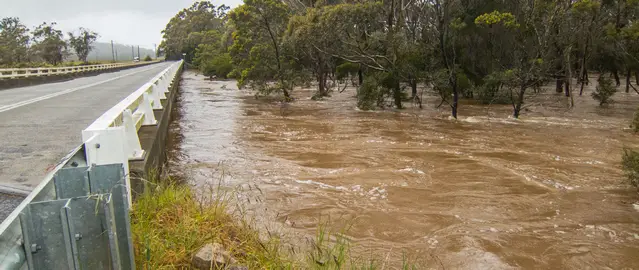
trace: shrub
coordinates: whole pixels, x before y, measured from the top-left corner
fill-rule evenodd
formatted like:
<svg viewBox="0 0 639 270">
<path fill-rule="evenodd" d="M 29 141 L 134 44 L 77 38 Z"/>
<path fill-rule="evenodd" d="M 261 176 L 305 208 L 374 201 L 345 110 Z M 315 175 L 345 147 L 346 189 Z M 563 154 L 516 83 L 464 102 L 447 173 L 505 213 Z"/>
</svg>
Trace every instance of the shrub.
<svg viewBox="0 0 639 270">
<path fill-rule="evenodd" d="M 363 110 L 374 110 L 377 105 L 379 105 L 381 100 L 383 100 L 383 90 L 375 76 L 366 76 L 362 84 L 358 89 L 357 96 L 357 107 Z"/>
<path fill-rule="evenodd" d="M 613 86 L 612 81 L 608 78 L 604 76 L 600 76 L 597 81 L 598 81 L 598 85 L 595 90 L 592 94 L 593 99 L 594 99 L 600 102 L 599 106 L 602 106 L 611 102 L 610 98 L 616 93 L 617 89 Z"/>
<path fill-rule="evenodd" d="M 230 54 L 226 53 L 222 53 L 214 56 L 209 60 L 204 60 L 199 62 L 200 70 L 205 76 L 211 76 L 215 75 L 219 78 L 227 78 L 233 69 L 232 60 Z"/>
<path fill-rule="evenodd" d="M 623 170 L 631 184 L 639 189 L 639 152 L 633 150 L 628 148 L 624 148 L 623 151 L 622 162 Z"/>
<path fill-rule="evenodd" d="M 148 61 L 146 62 L 151 61 L 153 60 L 149 55 L 145 55 L 147 56 L 144 58 L 144 61 Z"/>
<path fill-rule="evenodd" d="M 506 78 L 505 72 L 494 72 L 484 77 L 483 85 L 477 87 L 477 98 L 481 103 L 486 104 L 510 104 L 511 102 L 510 96 L 508 92 L 504 87 L 504 81 L 507 77 Z"/>
<path fill-rule="evenodd" d="M 633 127 L 634 133 L 639 132 L 639 107 L 635 113 L 634 112 L 634 117 L 630 126 L 632 129 Z"/>
</svg>

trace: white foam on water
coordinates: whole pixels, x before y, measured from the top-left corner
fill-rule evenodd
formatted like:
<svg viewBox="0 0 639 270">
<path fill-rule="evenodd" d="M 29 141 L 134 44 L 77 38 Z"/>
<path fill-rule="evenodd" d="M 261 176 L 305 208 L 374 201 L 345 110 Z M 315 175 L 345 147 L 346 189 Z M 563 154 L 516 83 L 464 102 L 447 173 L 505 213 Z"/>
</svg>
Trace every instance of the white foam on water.
<svg viewBox="0 0 639 270">
<path fill-rule="evenodd" d="M 414 168 L 408 167 L 406 167 L 406 168 L 398 170 L 400 172 L 410 172 L 420 174 L 426 174 L 422 171 Z"/>
</svg>

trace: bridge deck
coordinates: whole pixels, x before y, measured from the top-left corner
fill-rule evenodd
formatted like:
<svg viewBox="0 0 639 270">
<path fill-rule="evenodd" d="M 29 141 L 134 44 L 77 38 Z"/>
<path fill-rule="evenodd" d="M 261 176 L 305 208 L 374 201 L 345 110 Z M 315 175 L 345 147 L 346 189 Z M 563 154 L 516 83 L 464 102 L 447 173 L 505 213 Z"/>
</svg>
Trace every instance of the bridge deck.
<svg viewBox="0 0 639 270">
<path fill-rule="evenodd" d="M 0 185 L 35 187 L 68 151 L 81 144 L 81 131 L 107 110 L 144 84 L 151 78 L 168 66 L 168 62 L 130 69 L 62 82 L 4 90 L 0 91 Z M 4 219 L 13 208 L 8 205 L 14 203 L 17 198 L 0 194 L 0 220 Z"/>
</svg>

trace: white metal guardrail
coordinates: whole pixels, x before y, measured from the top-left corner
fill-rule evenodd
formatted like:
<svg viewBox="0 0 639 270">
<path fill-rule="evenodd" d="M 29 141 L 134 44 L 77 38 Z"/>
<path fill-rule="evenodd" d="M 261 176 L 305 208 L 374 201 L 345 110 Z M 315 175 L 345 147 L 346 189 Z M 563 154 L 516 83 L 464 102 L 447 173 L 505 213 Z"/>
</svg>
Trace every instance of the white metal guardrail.
<svg viewBox="0 0 639 270">
<path fill-rule="evenodd" d="M 29 209 L 35 204 L 41 205 L 49 203 L 53 200 L 59 200 L 66 197 L 60 194 L 70 192 L 62 190 L 56 177 L 61 173 L 72 168 L 81 169 L 85 167 L 88 174 L 85 179 L 74 179 L 61 181 L 66 185 L 70 185 L 67 183 L 91 182 L 91 171 L 100 173 L 100 167 L 121 164 L 124 170 L 126 185 L 125 197 L 129 200 L 127 206 L 131 205 L 130 184 L 128 174 L 128 160 L 133 159 L 143 159 L 145 154 L 141 148 L 137 132 L 141 126 L 156 124 L 153 109 L 162 109 L 162 104 L 161 100 L 166 98 L 172 83 L 176 82 L 177 73 L 184 62 L 180 61 L 172 64 L 100 117 L 86 129 L 82 131 L 83 144 L 68 154 L 0 225 L 0 270 L 9 269 L 28 269 L 27 261 L 33 264 L 34 256 L 43 256 L 38 254 L 42 248 L 37 243 L 25 248 L 25 243 L 32 243 L 34 239 L 25 239 L 23 233 L 27 225 L 20 219 L 27 220 L 25 216 L 33 216 Z M 49 258 L 54 254 L 49 253 L 57 248 L 52 247 L 44 247 L 44 253 L 48 252 Z M 79 242 L 83 236 L 73 235 Z M 74 261 L 70 258 L 59 258 L 63 260 Z M 48 237 L 46 230 L 41 237 Z M 71 247 L 78 247 L 71 240 Z M 70 210 L 65 205 L 65 212 Z M 113 252 L 100 250 L 99 252 Z M 94 184 L 88 184 L 93 188 Z M 72 188 L 71 192 L 77 192 Z M 119 236 L 123 234 L 118 231 Z"/>
<path fill-rule="evenodd" d="M 131 197 L 128 160 L 143 159 L 145 154 L 141 147 L 137 132 L 142 125 L 155 125 L 157 121 L 154 116 L 153 109 L 162 109 L 161 99 L 166 99 L 166 95 L 183 61 L 178 61 L 169 66 L 150 81 L 142 86 L 101 116 L 86 129 L 82 131 L 82 135 L 88 164 L 102 165 L 107 164 L 121 163 L 125 165 L 126 183 L 129 194 L 129 201 Z"/>
<path fill-rule="evenodd" d="M 137 63 L 119 63 L 107 64 L 91 65 L 77 66 L 61 67 L 39 68 L 14 68 L 0 69 L 0 79 L 13 79 L 29 77 L 33 77 L 57 75 L 79 73 L 94 71 L 105 70 L 116 68 L 145 64 L 145 62 L 141 62 Z"/>
</svg>

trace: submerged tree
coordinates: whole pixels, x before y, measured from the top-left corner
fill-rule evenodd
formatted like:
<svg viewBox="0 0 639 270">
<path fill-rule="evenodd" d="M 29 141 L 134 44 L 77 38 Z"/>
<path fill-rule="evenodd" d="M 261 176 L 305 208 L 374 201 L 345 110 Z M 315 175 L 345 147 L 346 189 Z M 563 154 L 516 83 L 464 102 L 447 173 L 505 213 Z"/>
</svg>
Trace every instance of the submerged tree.
<svg viewBox="0 0 639 270">
<path fill-rule="evenodd" d="M 282 92 L 287 102 L 292 100 L 291 92 L 295 84 L 296 78 L 295 70 L 287 60 L 283 52 L 283 34 L 286 29 L 290 15 L 290 9 L 284 4 L 276 0 L 247 0 L 240 6 L 229 13 L 229 18 L 234 28 L 233 37 L 233 44 L 230 48 L 231 56 L 235 67 L 233 72 L 240 86 L 249 86 L 260 94 L 268 94 L 274 92 Z"/>
</svg>

